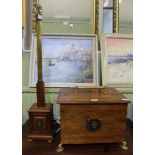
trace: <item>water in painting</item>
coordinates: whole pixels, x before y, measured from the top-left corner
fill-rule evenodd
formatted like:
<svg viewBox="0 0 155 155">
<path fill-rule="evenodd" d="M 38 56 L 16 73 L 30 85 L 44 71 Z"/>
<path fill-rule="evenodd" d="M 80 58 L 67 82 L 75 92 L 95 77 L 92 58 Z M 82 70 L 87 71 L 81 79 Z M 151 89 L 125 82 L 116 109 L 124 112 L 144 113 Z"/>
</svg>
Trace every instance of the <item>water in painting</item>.
<svg viewBox="0 0 155 155">
<path fill-rule="evenodd" d="M 42 41 L 42 46 L 43 66 L 43 79 L 45 83 L 93 83 L 93 40 L 91 39 L 84 39 L 54 38 L 43 38 Z M 36 82 L 37 78 L 37 62 L 35 65 L 35 74 L 34 79 Z"/>
<path fill-rule="evenodd" d="M 133 68 L 133 49 L 132 45 L 133 43 L 132 39 L 128 38 L 108 38 L 107 41 L 107 47 L 108 69 L 108 82 L 113 82 L 126 83 L 124 82 L 130 83 L 132 82 Z"/>
</svg>

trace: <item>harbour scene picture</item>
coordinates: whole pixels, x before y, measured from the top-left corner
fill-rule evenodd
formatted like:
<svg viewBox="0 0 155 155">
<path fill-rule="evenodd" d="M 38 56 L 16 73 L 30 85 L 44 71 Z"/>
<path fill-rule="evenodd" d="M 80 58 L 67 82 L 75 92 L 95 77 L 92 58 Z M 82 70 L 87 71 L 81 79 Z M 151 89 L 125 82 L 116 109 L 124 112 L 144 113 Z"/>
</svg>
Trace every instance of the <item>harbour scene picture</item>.
<svg viewBox="0 0 155 155">
<path fill-rule="evenodd" d="M 43 73 L 43 79 L 46 84 L 50 83 L 93 83 L 93 55 L 94 57 L 93 50 L 93 39 L 89 39 L 65 38 L 43 38 L 42 41 L 42 53 Z M 37 63 L 35 60 L 35 65 L 34 74 L 35 72 L 34 79 L 35 83 L 37 80 Z"/>
<path fill-rule="evenodd" d="M 110 37 L 106 39 L 107 55 L 107 72 L 108 70 L 107 81 L 109 83 L 132 83 L 133 69 L 133 39 L 131 38 L 114 38 Z"/>
</svg>

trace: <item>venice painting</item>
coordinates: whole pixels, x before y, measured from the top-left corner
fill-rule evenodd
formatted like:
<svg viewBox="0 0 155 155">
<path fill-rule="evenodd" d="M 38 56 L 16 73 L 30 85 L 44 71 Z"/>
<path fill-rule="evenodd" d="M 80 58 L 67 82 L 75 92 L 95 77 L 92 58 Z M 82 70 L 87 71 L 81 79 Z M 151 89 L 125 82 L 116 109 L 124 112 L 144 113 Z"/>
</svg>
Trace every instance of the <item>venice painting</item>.
<svg viewBox="0 0 155 155">
<path fill-rule="evenodd" d="M 43 74 L 43 78 L 46 87 L 57 87 L 78 86 L 95 86 L 97 83 L 97 60 L 96 41 L 96 37 L 95 35 L 91 36 L 78 36 L 80 35 L 62 36 L 57 35 L 55 36 L 49 36 L 43 35 L 42 42 L 42 54 Z M 37 80 L 37 69 L 36 52 L 36 48 L 35 50 L 35 55 L 33 59 L 33 69 L 32 74 L 33 74 L 31 82 L 34 86 Z"/>
<path fill-rule="evenodd" d="M 105 42 L 104 46 L 105 52 L 105 66 L 104 68 L 106 73 L 105 76 L 106 76 L 105 79 L 106 85 L 110 86 L 121 87 L 132 87 L 133 75 L 133 39 L 131 35 L 121 35 L 117 34 L 109 36 L 111 35 L 106 36 L 104 42 Z"/>
</svg>

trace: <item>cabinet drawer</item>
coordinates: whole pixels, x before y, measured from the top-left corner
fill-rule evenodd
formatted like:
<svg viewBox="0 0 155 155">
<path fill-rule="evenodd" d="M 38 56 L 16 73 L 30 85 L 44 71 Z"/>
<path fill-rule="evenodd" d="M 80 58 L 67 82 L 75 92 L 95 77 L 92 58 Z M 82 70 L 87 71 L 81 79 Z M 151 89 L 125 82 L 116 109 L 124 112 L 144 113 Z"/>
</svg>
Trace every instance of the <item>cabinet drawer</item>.
<svg viewBox="0 0 155 155">
<path fill-rule="evenodd" d="M 35 133 L 40 134 L 45 134 L 50 133 L 51 129 L 51 122 L 48 120 L 52 120 L 51 113 L 47 113 L 35 112 L 29 112 L 29 120 L 30 132 L 31 134 Z"/>
</svg>

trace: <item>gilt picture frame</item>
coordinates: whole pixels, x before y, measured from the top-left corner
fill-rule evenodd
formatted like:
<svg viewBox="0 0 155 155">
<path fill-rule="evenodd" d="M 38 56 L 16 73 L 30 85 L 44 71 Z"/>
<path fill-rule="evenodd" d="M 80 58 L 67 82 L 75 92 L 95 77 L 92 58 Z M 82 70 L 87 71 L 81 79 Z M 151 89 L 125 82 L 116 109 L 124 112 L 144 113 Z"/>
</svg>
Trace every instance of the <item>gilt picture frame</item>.
<svg viewBox="0 0 155 155">
<path fill-rule="evenodd" d="M 80 87 L 98 86 L 98 65 L 97 44 L 98 46 L 97 40 L 97 36 L 94 34 L 42 34 L 42 54 L 43 74 L 43 78 L 45 85 L 45 87 Z M 36 86 L 37 78 L 37 49 L 36 34 L 34 34 L 33 39 L 33 46 L 31 54 L 30 63 L 29 85 L 30 87 L 34 87 Z"/>
<path fill-rule="evenodd" d="M 101 33 L 100 36 L 101 54 L 101 58 L 102 78 L 102 86 L 122 87 L 132 87 L 133 85 L 133 36 L 130 34 L 105 34 Z"/>
</svg>

